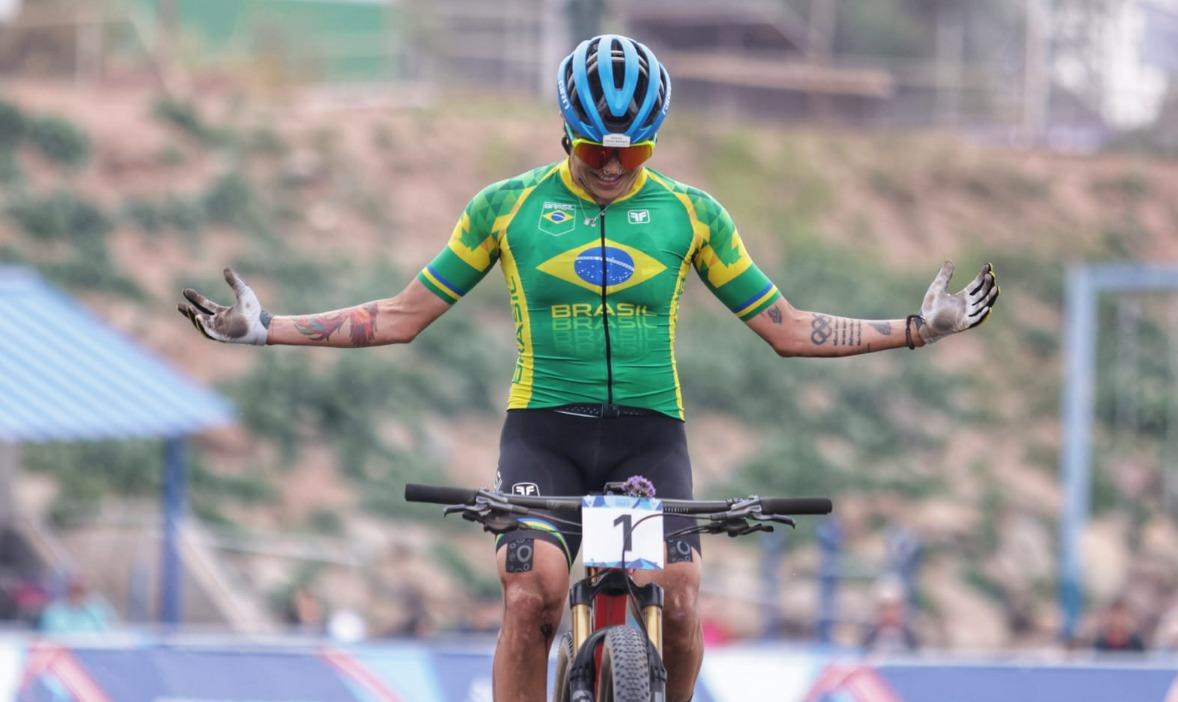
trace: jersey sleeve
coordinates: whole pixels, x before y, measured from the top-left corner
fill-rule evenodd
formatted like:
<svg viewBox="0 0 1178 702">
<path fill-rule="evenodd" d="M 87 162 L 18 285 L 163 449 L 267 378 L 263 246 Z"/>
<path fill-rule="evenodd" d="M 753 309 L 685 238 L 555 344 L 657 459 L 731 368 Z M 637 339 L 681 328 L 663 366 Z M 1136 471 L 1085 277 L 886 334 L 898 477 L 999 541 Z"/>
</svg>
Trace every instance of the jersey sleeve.
<svg viewBox="0 0 1178 702">
<path fill-rule="evenodd" d="M 454 228 L 448 243 L 441 251 L 418 275 L 418 280 L 428 289 L 444 301 L 451 304 L 457 302 L 487 274 L 499 257 L 499 243 L 493 229 L 501 199 L 503 184 L 497 183 L 486 187 L 469 202 Z"/>
<path fill-rule="evenodd" d="M 703 235 L 693 257 L 693 264 L 704 283 L 721 301 L 741 319 L 747 321 L 771 306 L 781 295 L 776 287 L 751 259 L 728 212 L 711 196 L 697 190 L 688 194 L 693 206 L 696 230 Z"/>
</svg>

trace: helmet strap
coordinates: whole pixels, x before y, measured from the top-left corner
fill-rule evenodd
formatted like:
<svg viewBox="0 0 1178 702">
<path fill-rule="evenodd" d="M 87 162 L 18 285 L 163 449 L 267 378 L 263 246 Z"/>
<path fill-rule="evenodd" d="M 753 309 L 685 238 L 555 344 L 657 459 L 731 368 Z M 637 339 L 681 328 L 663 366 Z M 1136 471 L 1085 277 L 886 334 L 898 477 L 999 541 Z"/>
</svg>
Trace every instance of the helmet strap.
<svg viewBox="0 0 1178 702">
<path fill-rule="evenodd" d="M 563 133 L 561 143 L 566 155 L 571 155 L 571 144 L 574 137 L 573 132 L 567 122 L 563 122 Z"/>
</svg>

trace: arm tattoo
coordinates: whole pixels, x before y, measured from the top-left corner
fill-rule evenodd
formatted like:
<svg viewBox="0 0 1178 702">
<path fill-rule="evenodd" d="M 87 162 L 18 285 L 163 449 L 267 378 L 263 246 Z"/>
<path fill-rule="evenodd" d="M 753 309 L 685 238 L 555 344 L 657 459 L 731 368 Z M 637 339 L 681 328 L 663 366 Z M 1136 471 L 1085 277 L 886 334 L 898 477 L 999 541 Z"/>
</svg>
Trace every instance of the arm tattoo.
<svg viewBox="0 0 1178 702">
<path fill-rule="evenodd" d="M 892 332 L 892 327 L 889 321 L 883 321 L 881 322 L 871 322 L 870 324 L 876 331 L 885 336 L 890 336 Z"/>
<path fill-rule="evenodd" d="M 778 307 L 774 306 L 767 310 L 766 313 L 772 322 L 778 325 L 782 324 L 783 318 L 781 311 Z"/>
<path fill-rule="evenodd" d="M 829 316 L 819 314 L 814 314 L 811 323 L 811 333 L 810 337 L 813 344 L 820 346 L 826 343 L 832 334 L 831 323 Z"/>
<path fill-rule="evenodd" d="M 811 339 L 816 345 L 820 345 L 826 341 L 828 337 L 832 338 L 832 346 L 862 346 L 862 320 L 835 317 L 832 324 L 824 315 L 816 315 L 812 324 Z M 826 324 L 822 326 L 823 334 L 819 330 L 819 318 L 826 320 Z"/>
<path fill-rule="evenodd" d="M 294 322 L 296 329 L 313 342 L 323 342 L 328 340 L 332 334 L 341 329 L 345 322 L 349 322 L 350 340 L 353 346 L 368 346 L 375 342 L 377 307 L 377 303 L 373 302 L 365 305 L 338 312 L 314 316 L 308 319 Z"/>
</svg>

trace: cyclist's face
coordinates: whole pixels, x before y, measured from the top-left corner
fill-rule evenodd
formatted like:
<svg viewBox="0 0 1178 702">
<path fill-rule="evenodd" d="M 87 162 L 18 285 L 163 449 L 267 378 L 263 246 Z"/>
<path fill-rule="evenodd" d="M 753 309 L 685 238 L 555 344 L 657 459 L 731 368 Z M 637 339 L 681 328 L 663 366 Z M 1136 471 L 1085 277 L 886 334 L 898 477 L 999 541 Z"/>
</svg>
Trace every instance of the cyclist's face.
<svg viewBox="0 0 1178 702">
<path fill-rule="evenodd" d="M 574 154 L 569 157 L 570 169 L 575 180 L 600 204 L 607 204 L 628 192 L 641 167 L 626 171 L 615 154 L 602 168 L 593 169 Z"/>
</svg>

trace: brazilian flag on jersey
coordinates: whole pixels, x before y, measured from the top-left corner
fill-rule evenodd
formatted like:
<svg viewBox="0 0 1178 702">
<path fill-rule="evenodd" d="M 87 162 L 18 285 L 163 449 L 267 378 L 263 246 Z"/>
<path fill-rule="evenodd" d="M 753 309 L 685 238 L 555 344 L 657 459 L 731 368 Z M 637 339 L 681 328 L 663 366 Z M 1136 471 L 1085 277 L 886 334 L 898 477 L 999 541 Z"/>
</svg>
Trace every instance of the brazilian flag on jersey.
<svg viewBox="0 0 1178 702">
<path fill-rule="evenodd" d="M 508 404 L 509 409 L 607 403 L 649 409 L 683 420 L 684 414 L 674 349 L 679 300 L 688 271 L 694 268 L 707 287 L 740 318 L 746 321 L 771 306 L 781 294 L 751 260 L 727 211 L 708 194 L 677 182 L 647 167 L 641 170 L 629 192 L 602 210 L 572 178 L 566 160 L 490 185 L 470 200 L 446 247 L 420 272 L 419 281 L 449 304 L 458 301 L 499 261 L 506 281 L 519 351 Z"/>
</svg>

